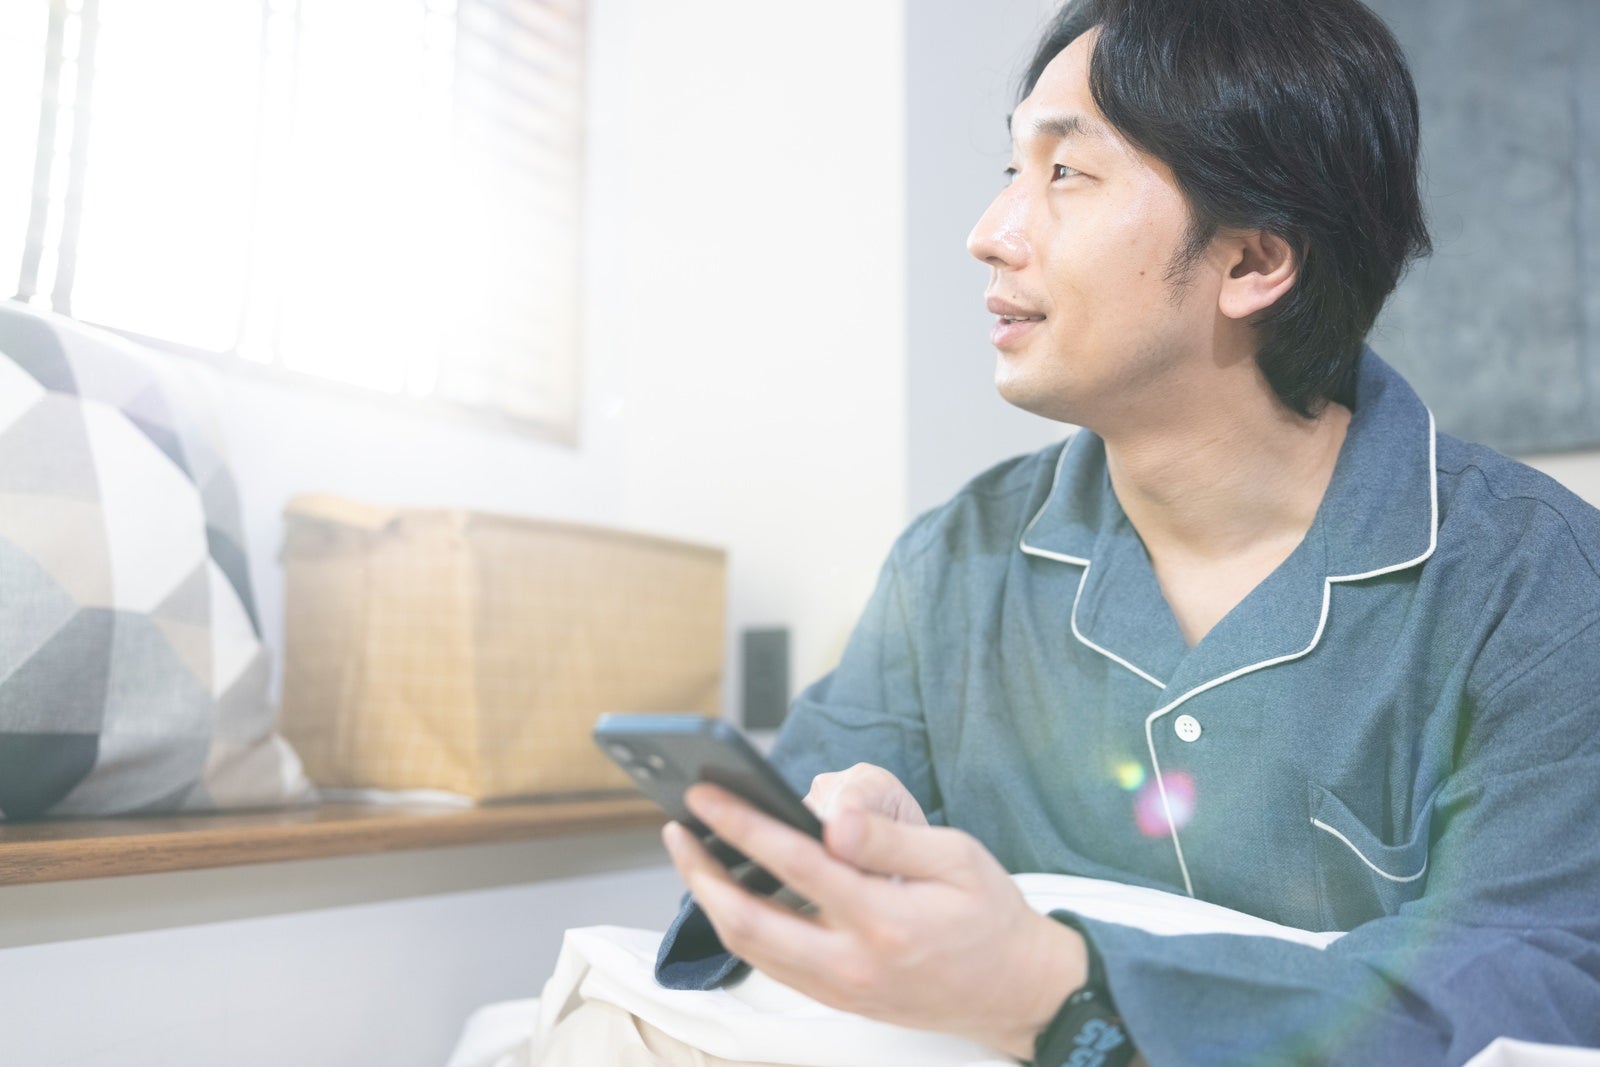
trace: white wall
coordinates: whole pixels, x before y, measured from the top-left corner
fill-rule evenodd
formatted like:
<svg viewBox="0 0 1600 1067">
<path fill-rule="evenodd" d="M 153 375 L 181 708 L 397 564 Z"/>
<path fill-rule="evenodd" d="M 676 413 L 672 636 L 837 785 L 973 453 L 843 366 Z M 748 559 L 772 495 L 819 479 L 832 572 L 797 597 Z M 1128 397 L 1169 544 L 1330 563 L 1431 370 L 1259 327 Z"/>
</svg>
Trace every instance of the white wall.
<svg viewBox="0 0 1600 1067">
<path fill-rule="evenodd" d="M 794 678 L 803 684 L 832 666 L 904 517 L 906 449 L 902 14 L 899 0 L 826 0 L 778 5 L 721 0 L 635 1 L 629 22 L 629 142 L 614 162 L 626 186 L 627 275 L 621 288 L 605 287 L 601 314 L 622 317 L 624 520 L 681 536 L 721 541 L 732 548 L 731 612 L 736 622 L 788 623 L 794 627 Z"/>
<path fill-rule="evenodd" d="M 1047 13 L 1055 7 L 1049 0 L 918 0 L 907 5 L 907 232 L 909 457 L 907 474 L 909 510 L 914 514 L 945 501 L 970 478 L 1002 458 L 1037 449 L 1067 433 L 1069 428 L 1013 408 L 998 395 L 994 385 L 995 352 L 987 340 L 992 321 L 983 304 L 989 269 L 965 252 L 965 237 L 1002 186 L 1009 150 L 1005 119 L 1014 105 L 1014 87 Z"/>
<path fill-rule="evenodd" d="M 1521 457 L 1523 461 L 1561 482 L 1569 489 L 1592 505 L 1600 508 L 1600 451 L 1579 451 L 1568 453 Z"/>
<path fill-rule="evenodd" d="M 442 1067 L 469 1012 L 488 1002 L 537 996 L 550 971 L 565 927 L 604 924 L 661 929 L 674 911 L 679 889 L 674 872 L 651 864 L 658 847 L 653 831 L 511 845 L 479 846 L 0 889 L 0 1063 L 10 1067 Z"/>
<path fill-rule="evenodd" d="M 730 0 L 595 0 L 592 34 L 583 419 L 578 450 L 246 378 L 227 379 L 227 418 L 266 633 L 275 639 L 282 626 L 281 507 L 296 491 L 325 490 L 391 503 L 460 506 L 605 523 L 721 545 L 730 551 L 730 636 L 747 623 L 784 623 L 794 628 L 794 679 L 802 683 L 828 670 L 904 517 L 906 445 L 903 176 L 903 43 L 899 0 L 819 0 L 782 9 Z M 726 709 L 736 713 L 734 663 L 729 661 Z"/>
<path fill-rule="evenodd" d="M 906 514 L 903 48 L 901 0 L 821 0 L 778 7 L 739 0 L 594 0 L 584 406 L 581 447 L 574 450 L 248 378 L 223 380 L 226 416 L 264 626 L 272 642 L 281 631 L 280 508 L 293 492 L 323 489 L 382 502 L 471 507 L 600 522 L 719 544 L 730 550 L 729 627 L 778 622 L 793 627 L 793 682 L 801 685 L 830 667 Z M 528 846 L 493 846 L 0 889 L 0 1063 L 184 1067 L 194 1063 L 437 1066 L 471 1005 L 538 993 L 565 926 L 601 922 L 664 925 L 679 891 L 652 835 Z M 726 709 L 737 681 L 730 658 Z"/>
</svg>

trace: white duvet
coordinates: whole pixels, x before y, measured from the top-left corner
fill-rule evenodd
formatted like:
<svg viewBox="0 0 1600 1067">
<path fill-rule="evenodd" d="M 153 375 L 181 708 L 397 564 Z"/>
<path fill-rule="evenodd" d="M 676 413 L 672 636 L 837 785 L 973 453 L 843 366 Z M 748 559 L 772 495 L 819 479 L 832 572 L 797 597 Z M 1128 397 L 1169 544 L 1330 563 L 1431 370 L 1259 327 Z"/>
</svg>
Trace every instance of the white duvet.
<svg viewBox="0 0 1600 1067">
<path fill-rule="evenodd" d="M 510 1001 L 486 1006 L 472 1016 L 447 1067 L 531 1067 L 538 1062 L 539 1039 L 582 1002 L 600 1001 L 633 1013 L 664 1033 L 717 1057 L 796 1067 L 853 1067 L 866 1063 L 887 1067 L 1014 1067 L 1014 1061 L 965 1039 L 885 1024 L 829 1008 L 757 972 L 729 987 L 705 991 L 669 991 L 656 984 L 653 971 L 661 933 L 604 926 L 569 930 L 554 972 L 537 1000 Z M 1060 875 L 1024 874 L 1014 878 L 1030 905 L 1042 912 L 1065 908 L 1083 916 L 1138 927 L 1159 935 L 1222 933 L 1276 937 L 1322 948 L 1341 935 L 1296 930 L 1190 898 L 1124 884 Z M 1468 1067 L 1600 1067 L 1600 1051 L 1556 1048 L 1501 1039 L 1484 1050 Z"/>
</svg>

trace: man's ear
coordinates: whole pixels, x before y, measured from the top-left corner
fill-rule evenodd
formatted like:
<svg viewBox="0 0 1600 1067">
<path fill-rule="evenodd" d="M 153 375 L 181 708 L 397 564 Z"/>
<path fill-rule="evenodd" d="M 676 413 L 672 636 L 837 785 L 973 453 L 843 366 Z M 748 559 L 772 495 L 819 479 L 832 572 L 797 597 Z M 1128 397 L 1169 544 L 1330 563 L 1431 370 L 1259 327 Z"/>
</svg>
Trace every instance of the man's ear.
<svg viewBox="0 0 1600 1067">
<path fill-rule="evenodd" d="M 1297 279 L 1299 266 L 1298 259 L 1288 241 L 1274 233 L 1252 232 L 1234 238 L 1228 242 L 1232 262 L 1218 296 L 1219 310 L 1230 319 L 1243 320 L 1269 307 L 1288 293 Z"/>
</svg>

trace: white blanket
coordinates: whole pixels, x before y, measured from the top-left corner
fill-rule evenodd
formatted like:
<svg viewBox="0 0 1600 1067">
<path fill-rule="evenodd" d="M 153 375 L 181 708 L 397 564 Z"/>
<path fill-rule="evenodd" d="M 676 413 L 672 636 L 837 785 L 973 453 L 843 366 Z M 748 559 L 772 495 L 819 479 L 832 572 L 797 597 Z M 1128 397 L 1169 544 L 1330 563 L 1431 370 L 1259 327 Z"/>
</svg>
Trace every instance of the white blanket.
<svg viewBox="0 0 1600 1067">
<path fill-rule="evenodd" d="M 448 1067 L 521 1067 L 537 1063 L 540 1039 L 577 1006 L 588 1001 L 606 1002 L 637 1016 L 664 1033 L 715 1056 L 795 1067 L 1013 1067 L 1016 1061 L 962 1038 L 889 1025 L 831 1009 L 756 971 L 734 986 L 705 991 L 677 991 L 660 988 L 653 978 L 660 933 L 604 926 L 568 930 L 559 959 L 540 999 L 493 1004 L 474 1015 Z M 1031 906 L 1042 913 L 1064 908 L 1084 916 L 1136 927 L 1161 935 L 1220 933 L 1275 937 L 1323 948 L 1341 935 L 1298 930 L 1182 896 L 1117 883 L 1068 876 L 1029 874 L 1014 877 Z M 1484 1050 L 1468 1067 L 1600 1067 L 1600 1052 L 1540 1046 L 1501 1039 Z"/>
<path fill-rule="evenodd" d="M 677 991 L 660 988 L 652 975 L 660 934 L 614 927 L 593 927 L 568 931 L 557 967 L 542 996 L 538 1033 L 547 1034 L 562 1017 L 584 1000 L 599 1000 L 616 1005 L 679 1040 L 719 1057 L 799 1067 L 853 1067 L 866 1063 L 889 1067 L 997 1067 L 1016 1062 L 965 1039 L 881 1023 L 829 1008 L 756 971 L 735 985 L 706 991 Z M 1112 882 L 1067 876 L 1030 874 L 1014 878 L 1030 905 L 1041 912 L 1065 908 L 1088 917 L 1105 919 L 1163 934 L 1214 932 L 1280 937 L 1322 947 L 1340 935 L 1299 931 L 1186 897 Z"/>
</svg>

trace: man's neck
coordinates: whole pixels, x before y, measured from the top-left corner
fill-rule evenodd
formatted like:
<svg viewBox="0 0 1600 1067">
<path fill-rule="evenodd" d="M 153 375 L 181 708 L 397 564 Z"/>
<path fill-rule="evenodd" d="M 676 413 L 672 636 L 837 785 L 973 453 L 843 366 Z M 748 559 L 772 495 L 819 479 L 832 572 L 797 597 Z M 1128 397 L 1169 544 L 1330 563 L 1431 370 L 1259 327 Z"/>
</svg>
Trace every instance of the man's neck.
<svg viewBox="0 0 1600 1067">
<path fill-rule="evenodd" d="M 1172 411 L 1156 425 L 1105 437 L 1111 483 L 1124 510 L 1152 557 L 1198 564 L 1217 564 L 1296 546 L 1308 530 L 1329 484 L 1351 415 L 1345 406 L 1329 403 L 1314 420 L 1296 416 L 1269 394 L 1253 390 L 1232 392 L 1228 401 L 1199 410 Z"/>
<path fill-rule="evenodd" d="M 1164 597 L 1187 644 L 1192 647 L 1293 553 L 1310 527 L 1329 484 L 1350 419 L 1349 409 L 1329 403 L 1316 419 L 1304 419 L 1288 411 L 1266 390 L 1224 390 L 1196 393 L 1226 398 L 1197 412 L 1192 405 L 1173 405 L 1161 423 L 1144 431 L 1104 434 L 1111 482 L 1126 515 L 1142 539 Z"/>
</svg>

